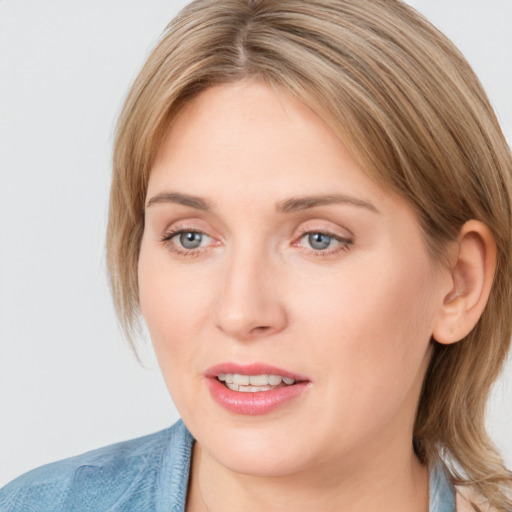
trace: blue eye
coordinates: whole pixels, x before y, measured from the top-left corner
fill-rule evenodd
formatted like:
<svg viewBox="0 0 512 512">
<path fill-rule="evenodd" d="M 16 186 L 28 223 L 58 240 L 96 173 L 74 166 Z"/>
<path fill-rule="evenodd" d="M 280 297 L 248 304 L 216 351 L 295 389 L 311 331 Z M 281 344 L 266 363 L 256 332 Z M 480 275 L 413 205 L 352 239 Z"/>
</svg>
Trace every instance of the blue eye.
<svg viewBox="0 0 512 512">
<path fill-rule="evenodd" d="M 197 250 L 206 248 L 206 246 L 212 242 L 211 237 L 202 232 L 189 229 L 176 229 L 166 233 L 161 240 L 167 245 L 167 247 L 178 254 L 187 255 L 197 255 Z"/>
<path fill-rule="evenodd" d="M 331 236 L 323 233 L 311 233 L 307 235 L 307 240 L 311 248 L 319 251 L 324 250 L 330 247 L 331 243 L 335 238 Z"/>
<path fill-rule="evenodd" d="M 205 234 L 197 232 L 191 231 L 183 231 L 176 234 L 182 247 L 186 249 L 195 249 L 200 247 L 202 243 L 204 235 Z"/>
<path fill-rule="evenodd" d="M 317 231 L 305 231 L 300 238 L 300 243 L 298 244 L 308 251 L 309 253 L 324 256 L 337 254 L 339 252 L 348 250 L 354 240 L 325 232 Z"/>
</svg>

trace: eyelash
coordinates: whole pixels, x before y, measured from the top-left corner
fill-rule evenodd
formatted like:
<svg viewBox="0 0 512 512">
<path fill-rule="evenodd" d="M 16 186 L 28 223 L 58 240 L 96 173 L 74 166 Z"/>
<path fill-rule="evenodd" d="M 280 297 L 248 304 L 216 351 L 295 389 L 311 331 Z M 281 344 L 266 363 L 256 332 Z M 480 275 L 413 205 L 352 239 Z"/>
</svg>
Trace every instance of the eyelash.
<svg viewBox="0 0 512 512">
<path fill-rule="evenodd" d="M 316 257 L 323 257 L 332 256 L 342 252 L 348 251 L 353 243 L 352 239 L 336 235 L 333 233 L 326 230 L 309 229 L 305 228 L 306 229 L 301 229 L 299 235 L 297 239 L 300 242 L 305 236 L 318 234 L 327 236 L 339 243 L 335 248 L 323 250 L 318 250 L 303 248 L 309 254 Z M 296 242 L 292 245 L 296 246 Z"/>
<path fill-rule="evenodd" d="M 339 236 L 325 230 L 320 230 L 302 229 L 297 238 L 298 242 L 291 244 L 297 248 L 297 245 L 305 236 L 318 234 L 327 236 L 339 243 L 339 245 L 332 249 L 318 250 L 302 248 L 308 254 L 317 257 L 323 257 L 332 256 L 342 252 L 348 251 L 353 243 L 352 239 Z M 162 236 L 161 242 L 168 246 L 172 252 L 180 256 L 189 257 L 197 257 L 206 252 L 209 247 L 203 247 L 192 249 L 187 249 L 181 248 L 172 243 L 173 239 L 184 233 L 193 233 L 203 235 L 209 237 L 207 234 L 199 230 L 191 228 L 176 228 L 168 231 Z"/>
</svg>

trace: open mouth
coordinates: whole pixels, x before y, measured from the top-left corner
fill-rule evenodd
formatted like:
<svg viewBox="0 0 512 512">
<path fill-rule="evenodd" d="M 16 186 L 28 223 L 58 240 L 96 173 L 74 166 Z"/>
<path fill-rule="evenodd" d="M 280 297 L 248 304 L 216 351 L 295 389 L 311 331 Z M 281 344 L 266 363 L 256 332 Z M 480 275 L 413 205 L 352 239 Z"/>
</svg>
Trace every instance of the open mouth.
<svg viewBox="0 0 512 512">
<path fill-rule="evenodd" d="M 269 413 L 292 402 L 311 388 L 312 382 L 308 377 L 274 366 L 260 363 L 246 364 L 236 364 L 227 362 L 211 367 L 205 373 L 207 387 L 215 402 L 230 412 L 243 415 L 260 415 Z"/>
<path fill-rule="evenodd" d="M 263 374 L 259 375 L 248 375 L 225 373 L 219 373 L 216 378 L 225 385 L 229 389 L 233 391 L 254 393 L 255 392 L 262 392 L 284 387 L 292 386 L 296 383 L 295 379 L 278 375 Z"/>
</svg>

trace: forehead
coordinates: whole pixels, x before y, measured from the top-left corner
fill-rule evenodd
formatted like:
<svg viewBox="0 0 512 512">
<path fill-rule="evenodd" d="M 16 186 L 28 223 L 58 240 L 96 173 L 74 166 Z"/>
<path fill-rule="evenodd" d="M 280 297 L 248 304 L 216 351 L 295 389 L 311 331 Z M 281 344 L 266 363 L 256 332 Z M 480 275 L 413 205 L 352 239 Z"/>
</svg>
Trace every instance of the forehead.
<svg viewBox="0 0 512 512">
<path fill-rule="evenodd" d="M 263 82 L 254 79 L 249 81 L 244 81 L 208 88 L 183 107 L 172 123 L 158 157 L 168 158 L 180 148 L 195 147 L 203 153 L 207 151 L 219 155 L 221 150 L 234 150 L 244 146 L 247 152 L 257 148 L 257 155 L 249 155 L 257 160 L 277 148 L 274 142 L 279 139 L 281 155 L 293 148 L 293 153 L 307 154 L 311 149 L 318 150 L 320 140 L 332 150 L 343 151 L 343 147 L 321 118 L 303 103 L 281 90 L 271 88 Z"/>
<path fill-rule="evenodd" d="M 220 183 L 228 186 L 231 191 L 243 192 L 249 197 L 261 191 L 261 186 L 271 184 L 284 195 L 303 193 L 328 193 L 342 186 L 342 193 L 353 193 L 362 185 L 374 195 L 389 195 L 388 191 L 370 179 L 361 169 L 340 140 L 321 117 L 305 104 L 283 91 L 274 89 L 259 81 L 252 80 L 212 87 L 202 92 L 182 109 L 173 121 L 152 166 L 148 193 L 155 193 L 155 187 L 182 185 L 197 188 L 199 193 L 206 193 Z"/>
</svg>

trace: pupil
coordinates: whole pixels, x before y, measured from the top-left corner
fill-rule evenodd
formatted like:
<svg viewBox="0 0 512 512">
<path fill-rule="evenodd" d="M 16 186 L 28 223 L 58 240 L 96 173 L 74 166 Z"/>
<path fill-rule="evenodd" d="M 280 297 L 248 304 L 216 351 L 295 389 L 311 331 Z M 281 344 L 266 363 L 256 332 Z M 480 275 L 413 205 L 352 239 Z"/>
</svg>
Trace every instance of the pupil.
<svg viewBox="0 0 512 512">
<path fill-rule="evenodd" d="M 180 242 L 183 247 L 189 249 L 193 249 L 199 247 L 201 243 L 202 236 L 200 233 L 192 232 L 186 232 L 180 234 Z"/>
<path fill-rule="evenodd" d="M 331 238 L 330 236 L 325 234 L 319 233 L 309 234 L 309 243 L 313 249 L 320 250 L 328 248 L 330 244 Z"/>
</svg>

